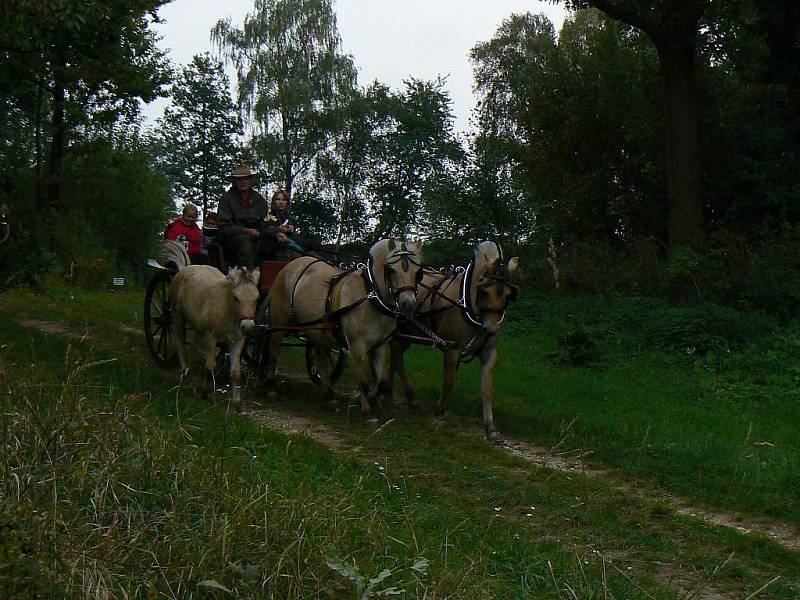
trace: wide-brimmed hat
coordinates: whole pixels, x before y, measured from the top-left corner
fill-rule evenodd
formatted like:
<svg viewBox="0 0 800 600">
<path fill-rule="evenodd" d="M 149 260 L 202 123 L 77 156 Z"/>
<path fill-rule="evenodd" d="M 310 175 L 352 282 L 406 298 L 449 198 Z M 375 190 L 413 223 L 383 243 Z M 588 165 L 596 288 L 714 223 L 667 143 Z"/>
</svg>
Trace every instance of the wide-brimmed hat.
<svg viewBox="0 0 800 600">
<path fill-rule="evenodd" d="M 232 181 L 232 180 L 246 178 L 252 178 L 257 177 L 258 173 L 252 171 L 250 165 L 241 165 L 236 167 L 233 171 L 227 178 Z"/>
</svg>

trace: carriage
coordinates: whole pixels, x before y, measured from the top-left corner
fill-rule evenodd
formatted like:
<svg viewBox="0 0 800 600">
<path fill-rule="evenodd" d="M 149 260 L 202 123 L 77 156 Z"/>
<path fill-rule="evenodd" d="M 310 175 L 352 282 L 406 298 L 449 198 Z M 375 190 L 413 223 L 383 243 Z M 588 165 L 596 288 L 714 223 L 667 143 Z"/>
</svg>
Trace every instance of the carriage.
<svg viewBox="0 0 800 600">
<path fill-rule="evenodd" d="M 509 303 L 516 299 L 517 287 L 511 281 L 511 273 L 517 268 L 518 257 L 506 261 L 499 246 L 490 240 L 477 244 L 466 267 L 437 270 L 426 268 L 419 261 L 418 251 L 407 248 L 405 243 L 387 237 L 373 245 L 366 260 L 346 269 L 310 256 L 290 262 L 264 261 L 261 268 L 255 317 L 240 315 L 242 327 L 247 319 L 257 332 L 240 338 L 230 351 L 234 397 L 241 410 L 239 390 L 239 355 L 269 381 L 274 374 L 278 351 L 283 345 L 304 347 L 306 367 L 312 382 L 321 385 L 329 402 L 334 402 L 332 386 L 340 378 L 348 356 L 361 390 L 361 411 L 368 421 L 377 422 L 370 403 L 381 395 L 390 405 L 394 372 L 400 375 L 410 409 L 417 405 L 403 366 L 402 354 L 409 344 L 424 343 L 443 351 L 444 377 L 437 413 L 443 414 L 459 362 L 480 358 L 483 417 L 487 440 L 498 444 L 504 441 L 495 428 L 492 406 L 494 369 L 497 361 L 497 333 Z M 179 304 L 171 306 L 170 285 L 180 269 L 166 262 L 165 266 L 152 259 L 148 262 L 156 271 L 147 288 L 144 311 L 144 328 L 149 350 L 158 365 L 168 367 L 176 364 L 178 352 L 172 329 L 182 312 Z M 213 367 L 214 340 L 206 352 L 208 370 Z M 321 265 L 313 276 L 308 269 L 314 265 Z M 239 271 L 234 269 L 228 277 L 236 277 Z M 393 358 L 388 361 L 390 344 Z M 350 283 L 345 294 L 345 280 Z M 226 349 L 218 348 L 223 357 Z M 218 273 L 212 268 L 205 273 Z"/>
<path fill-rule="evenodd" d="M 146 289 L 144 304 L 144 332 L 148 349 L 155 362 L 161 367 L 172 368 L 178 364 L 178 357 L 172 330 L 173 315 L 169 295 L 170 285 L 178 270 L 173 263 L 162 264 L 151 258 L 147 263 L 154 271 Z M 263 350 L 275 330 L 269 323 L 266 313 L 267 305 L 265 301 L 268 293 L 279 272 L 289 261 L 263 261 L 261 267 L 261 275 L 258 287 L 260 295 L 256 319 L 258 333 L 248 338 L 242 357 L 248 365 L 257 369 L 261 367 Z M 304 348 L 306 369 L 312 383 L 321 384 L 321 376 L 312 345 L 307 336 L 309 327 L 280 327 L 280 331 L 289 335 L 289 340 L 283 342 L 283 346 Z M 331 383 L 335 383 L 341 376 L 347 362 L 345 353 L 332 349 L 329 353 L 329 360 L 332 367 L 330 374 Z M 317 329 L 332 329 L 334 325 L 328 322 L 312 326 Z M 226 349 L 219 347 L 218 365 L 224 364 L 223 359 Z M 211 259 L 222 272 L 220 261 Z"/>
</svg>

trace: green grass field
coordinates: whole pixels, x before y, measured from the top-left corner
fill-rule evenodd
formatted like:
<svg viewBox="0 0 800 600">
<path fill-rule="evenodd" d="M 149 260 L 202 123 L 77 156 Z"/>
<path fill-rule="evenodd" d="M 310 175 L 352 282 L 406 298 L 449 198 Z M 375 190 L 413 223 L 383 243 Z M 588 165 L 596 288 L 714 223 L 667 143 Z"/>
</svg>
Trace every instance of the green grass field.
<svg viewBox="0 0 800 600">
<path fill-rule="evenodd" d="M 434 425 L 431 412 L 440 384 L 439 355 L 421 347 L 408 354 L 408 366 L 426 408 L 418 415 L 390 409 L 391 422 L 375 433 L 349 412 L 327 413 L 311 385 L 284 384 L 285 398 L 269 401 L 259 389 L 249 388 L 250 398 L 273 409 L 315 420 L 336 432 L 347 450 L 333 450 L 304 436 L 286 436 L 257 424 L 257 420 L 228 413 L 222 399 L 206 403 L 178 386 L 177 374 L 154 367 L 135 328 L 140 327 L 142 295 L 55 289 L 39 297 L 15 289 L 0 296 L 0 369 L 3 499 L 0 509 L 0 585 L 7 597 L 326 598 L 610 598 L 795 598 L 800 596 L 800 555 L 758 535 L 745 535 L 678 514 L 669 505 L 621 491 L 616 482 L 627 479 L 661 493 L 683 496 L 699 506 L 797 524 L 798 468 L 796 365 L 800 328 L 759 315 L 745 315 L 709 306 L 680 309 L 646 299 L 527 299 L 515 305 L 505 324 L 496 383 L 496 420 L 504 435 L 564 452 L 581 449 L 592 465 L 613 471 L 610 481 L 534 467 L 460 428 Z M 450 410 L 480 428 L 477 363 L 463 366 Z M 301 369 L 299 357 L 287 353 L 284 369 Z"/>
</svg>

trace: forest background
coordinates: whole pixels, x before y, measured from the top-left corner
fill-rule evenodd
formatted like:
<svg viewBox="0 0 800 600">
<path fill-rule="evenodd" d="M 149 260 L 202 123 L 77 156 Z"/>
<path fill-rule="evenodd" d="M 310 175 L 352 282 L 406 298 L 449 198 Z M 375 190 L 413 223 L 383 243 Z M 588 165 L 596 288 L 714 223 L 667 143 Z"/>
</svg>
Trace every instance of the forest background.
<svg viewBox="0 0 800 600">
<path fill-rule="evenodd" d="M 192 199 L 204 211 L 213 210 L 233 164 L 247 161 L 262 172 L 261 188 L 286 187 L 305 231 L 320 242 L 357 252 L 384 234 L 409 234 L 425 239 L 426 260 L 432 264 L 463 261 L 474 242 L 491 237 L 522 258 L 527 284 L 567 292 L 663 296 L 675 301 L 707 301 L 794 317 L 800 305 L 798 151 L 800 147 L 800 6 L 787 0 L 728 0 L 574 1 L 560 32 L 541 14 L 510 15 L 490 38 L 471 50 L 478 101 L 471 133 L 456 135 L 446 80 L 408 79 L 401 90 L 377 81 L 360 86 L 353 57 L 343 53 L 331 0 L 257 0 L 243 25 L 221 20 L 211 32 L 217 52 L 196 56 L 189 65 L 171 65 L 158 47 L 153 26 L 164 0 L 65 2 L 53 0 L 15 0 L 0 7 L 4 28 L 0 33 L 0 203 L 8 205 L 12 235 L 4 246 L 0 280 L 5 287 L 64 278 L 79 285 L 107 285 L 115 274 L 144 282 L 144 267 L 177 203 Z M 141 104 L 166 95 L 173 101 L 155 128 L 144 127 Z M 235 67 L 237 98 L 230 97 L 225 64 Z"/>
</svg>

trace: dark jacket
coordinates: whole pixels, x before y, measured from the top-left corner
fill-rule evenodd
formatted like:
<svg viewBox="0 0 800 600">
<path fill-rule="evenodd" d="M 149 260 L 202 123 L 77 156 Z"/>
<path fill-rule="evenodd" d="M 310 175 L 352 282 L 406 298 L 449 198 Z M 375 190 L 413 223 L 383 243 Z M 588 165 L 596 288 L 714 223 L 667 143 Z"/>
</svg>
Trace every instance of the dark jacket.
<svg viewBox="0 0 800 600">
<path fill-rule="evenodd" d="M 266 201 L 262 195 L 251 188 L 249 198 L 249 207 L 245 209 L 238 191 L 233 185 L 223 196 L 219 203 L 218 210 L 218 226 L 221 234 L 226 238 L 243 233 L 243 229 L 250 228 L 262 231 L 263 223 L 268 211 Z"/>
</svg>

